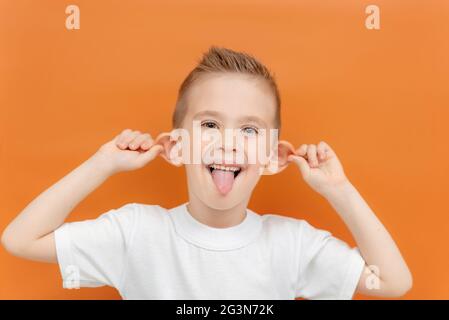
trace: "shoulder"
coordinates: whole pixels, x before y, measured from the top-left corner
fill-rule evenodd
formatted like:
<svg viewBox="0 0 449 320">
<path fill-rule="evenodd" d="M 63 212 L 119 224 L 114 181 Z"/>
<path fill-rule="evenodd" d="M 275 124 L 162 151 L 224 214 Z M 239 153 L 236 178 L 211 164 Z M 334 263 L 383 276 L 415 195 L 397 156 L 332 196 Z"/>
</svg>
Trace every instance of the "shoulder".
<svg viewBox="0 0 449 320">
<path fill-rule="evenodd" d="M 316 238 L 324 238 L 331 234 L 329 231 L 317 228 L 311 224 L 306 220 L 293 217 L 276 214 L 262 214 L 261 217 L 265 231 L 269 233 L 286 236 L 290 236 L 295 238 L 299 242 L 307 241 L 307 239 Z"/>
<path fill-rule="evenodd" d="M 298 235 L 299 228 L 298 227 L 299 220 L 293 217 L 286 216 L 270 213 L 265 214 L 260 214 L 264 233 L 271 239 L 281 240 L 285 243 L 293 241 L 296 242 Z"/>
<path fill-rule="evenodd" d="M 112 209 L 104 213 L 100 216 L 110 215 L 110 214 L 121 217 L 127 215 L 137 217 L 141 216 L 160 217 L 169 211 L 165 208 L 158 205 L 152 204 L 148 204 L 133 202 L 135 203 L 128 203 L 118 207 Z"/>
<path fill-rule="evenodd" d="M 123 228 L 130 229 L 138 228 L 144 225 L 149 225 L 155 227 L 167 220 L 167 214 L 168 210 L 160 205 L 139 203 L 135 202 L 133 203 L 128 203 L 110 210 L 100 215 L 97 219 L 104 220 L 108 220 L 123 227 Z"/>
<path fill-rule="evenodd" d="M 160 222 L 166 222 L 168 221 L 168 217 L 169 209 L 166 208 L 156 204 L 133 203 L 135 206 L 139 216 L 145 221 L 157 223 Z"/>
<path fill-rule="evenodd" d="M 109 220 L 110 224 L 115 226 L 114 229 L 124 236 L 130 244 L 135 242 L 133 239 L 137 238 L 142 240 L 143 238 L 147 239 L 148 237 L 157 238 L 166 233 L 169 224 L 168 209 L 156 204 L 148 204 L 135 202 L 133 203 L 128 203 L 113 209 L 101 215 L 99 219 L 105 219 Z"/>
<path fill-rule="evenodd" d="M 284 231 L 289 230 L 296 232 L 301 229 L 303 224 L 308 224 L 308 222 L 304 220 L 293 217 L 278 214 L 268 213 L 266 214 L 261 214 L 261 219 L 263 224 L 265 228 L 275 230 L 280 230 Z"/>
</svg>

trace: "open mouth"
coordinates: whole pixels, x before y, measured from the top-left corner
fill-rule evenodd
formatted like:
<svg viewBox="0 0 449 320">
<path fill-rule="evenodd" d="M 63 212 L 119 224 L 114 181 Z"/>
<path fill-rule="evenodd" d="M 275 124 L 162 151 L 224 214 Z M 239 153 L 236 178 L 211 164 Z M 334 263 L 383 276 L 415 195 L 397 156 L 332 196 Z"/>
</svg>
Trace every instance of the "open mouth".
<svg viewBox="0 0 449 320">
<path fill-rule="evenodd" d="M 227 172 L 232 172 L 234 176 L 235 179 L 243 169 L 241 167 L 231 166 L 226 166 L 214 164 L 210 164 L 212 165 L 207 166 L 211 174 L 212 174 L 214 170 L 221 170 Z"/>
<path fill-rule="evenodd" d="M 207 166 L 206 166 L 210 173 L 212 178 L 212 180 L 216 187 L 219 192 L 224 196 L 232 190 L 235 180 L 241 173 L 244 168 L 237 165 L 226 165 L 212 164 Z"/>
</svg>

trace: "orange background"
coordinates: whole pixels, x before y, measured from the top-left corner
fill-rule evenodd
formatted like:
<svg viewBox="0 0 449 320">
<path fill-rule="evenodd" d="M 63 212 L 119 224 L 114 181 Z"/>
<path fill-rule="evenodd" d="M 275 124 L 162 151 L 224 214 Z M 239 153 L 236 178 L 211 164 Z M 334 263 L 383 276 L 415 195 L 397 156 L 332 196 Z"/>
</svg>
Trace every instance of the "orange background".
<svg viewBox="0 0 449 320">
<path fill-rule="evenodd" d="M 349 178 L 394 237 L 414 276 L 414 288 L 403 298 L 424 299 L 449 299 L 448 208 L 449 155 L 448 151 L 449 63 L 449 1 L 266 1 L 260 0 L 230 1 L 1 1 L 0 5 L 0 157 L 0 231 L 4 228 L 30 201 L 92 155 L 98 147 L 127 127 L 156 134 L 170 129 L 171 115 L 180 83 L 211 44 L 252 53 L 275 72 L 283 101 L 282 118 L 282 138 L 295 144 L 328 142 L 337 153 Z M 78 205 L 69 217 L 69 221 L 93 218 L 108 210 L 130 202 L 148 203 L 171 207 L 188 200 L 183 169 L 172 167 L 160 158 L 141 170 L 115 175 Z M 356 245 L 344 224 L 325 199 L 315 193 L 302 181 L 298 168 L 291 166 L 278 175 L 263 178 L 253 196 L 250 207 L 260 213 L 276 213 L 305 219 L 317 227 L 328 230 L 352 245 Z M 47 299 L 119 299 L 117 292 L 108 287 L 73 290 L 63 289 L 57 265 L 28 261 L 8 255 L 2 247 L 0 251 L 0 298 Z M 81 29 L 70 31 L 65 28 L 65 7 L 76 3 L 81 9 Z M 365 29 L 365 6 L 377 4 L 381 11 L 381 30 Z M 369 298 L 356 294 L 355 299 Z"/>
</svg>

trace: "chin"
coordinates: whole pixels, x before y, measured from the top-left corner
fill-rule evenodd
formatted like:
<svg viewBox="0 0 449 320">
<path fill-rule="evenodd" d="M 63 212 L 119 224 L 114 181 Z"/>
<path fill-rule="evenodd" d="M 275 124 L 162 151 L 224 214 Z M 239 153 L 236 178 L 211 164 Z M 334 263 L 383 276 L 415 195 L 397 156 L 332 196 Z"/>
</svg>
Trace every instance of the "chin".
<svg viewBox="0 0 449 320">
<path fill-rule="evenodd" d="M 243 202 L 247 200 L 240 197 L 238 199 L 237 197 L 228 195 L 223 197 L 223 196 L 218 195 L 214 194 L 210 194 L 208 195 L 204 195 L 203 199 L 201 199 L 203 203 L 204 203 L 210 208 L 217 210 L 226 210 L 231 209 Z"/>
</svg>

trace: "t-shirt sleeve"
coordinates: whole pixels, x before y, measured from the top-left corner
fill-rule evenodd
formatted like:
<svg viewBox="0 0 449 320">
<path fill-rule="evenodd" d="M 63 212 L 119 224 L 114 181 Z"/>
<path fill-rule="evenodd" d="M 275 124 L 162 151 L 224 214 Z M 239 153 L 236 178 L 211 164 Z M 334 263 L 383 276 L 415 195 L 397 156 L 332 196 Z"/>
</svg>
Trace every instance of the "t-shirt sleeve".
<svg viewBox="0 0 449 320">
<path fill-rule="evenodd" d="M 136 203 L 130 203 L 119 208 L 110 210 L 102 214 L 96 219 L 65 223 L 55 230 L 54 234 L 57 258 L 64 288 L 95 287 L 106 285 L 119 288 L 126 261 L 126 254 L 135 224 L 138 207 Z"/>
<path fill-rule="evenodd" d="M 365 262 L 357 247 L 352 248 L 345 242 L 333 236 L 330 232 L 315 228 L 302 219 L 299 224 L 298 269 L 298 278 L 296 284 L 296 296 L 308 299 L 324 300 L 337 299 L 341 300 L 352 299 L 354 293 L 363 270 Z"/>
</svg>

